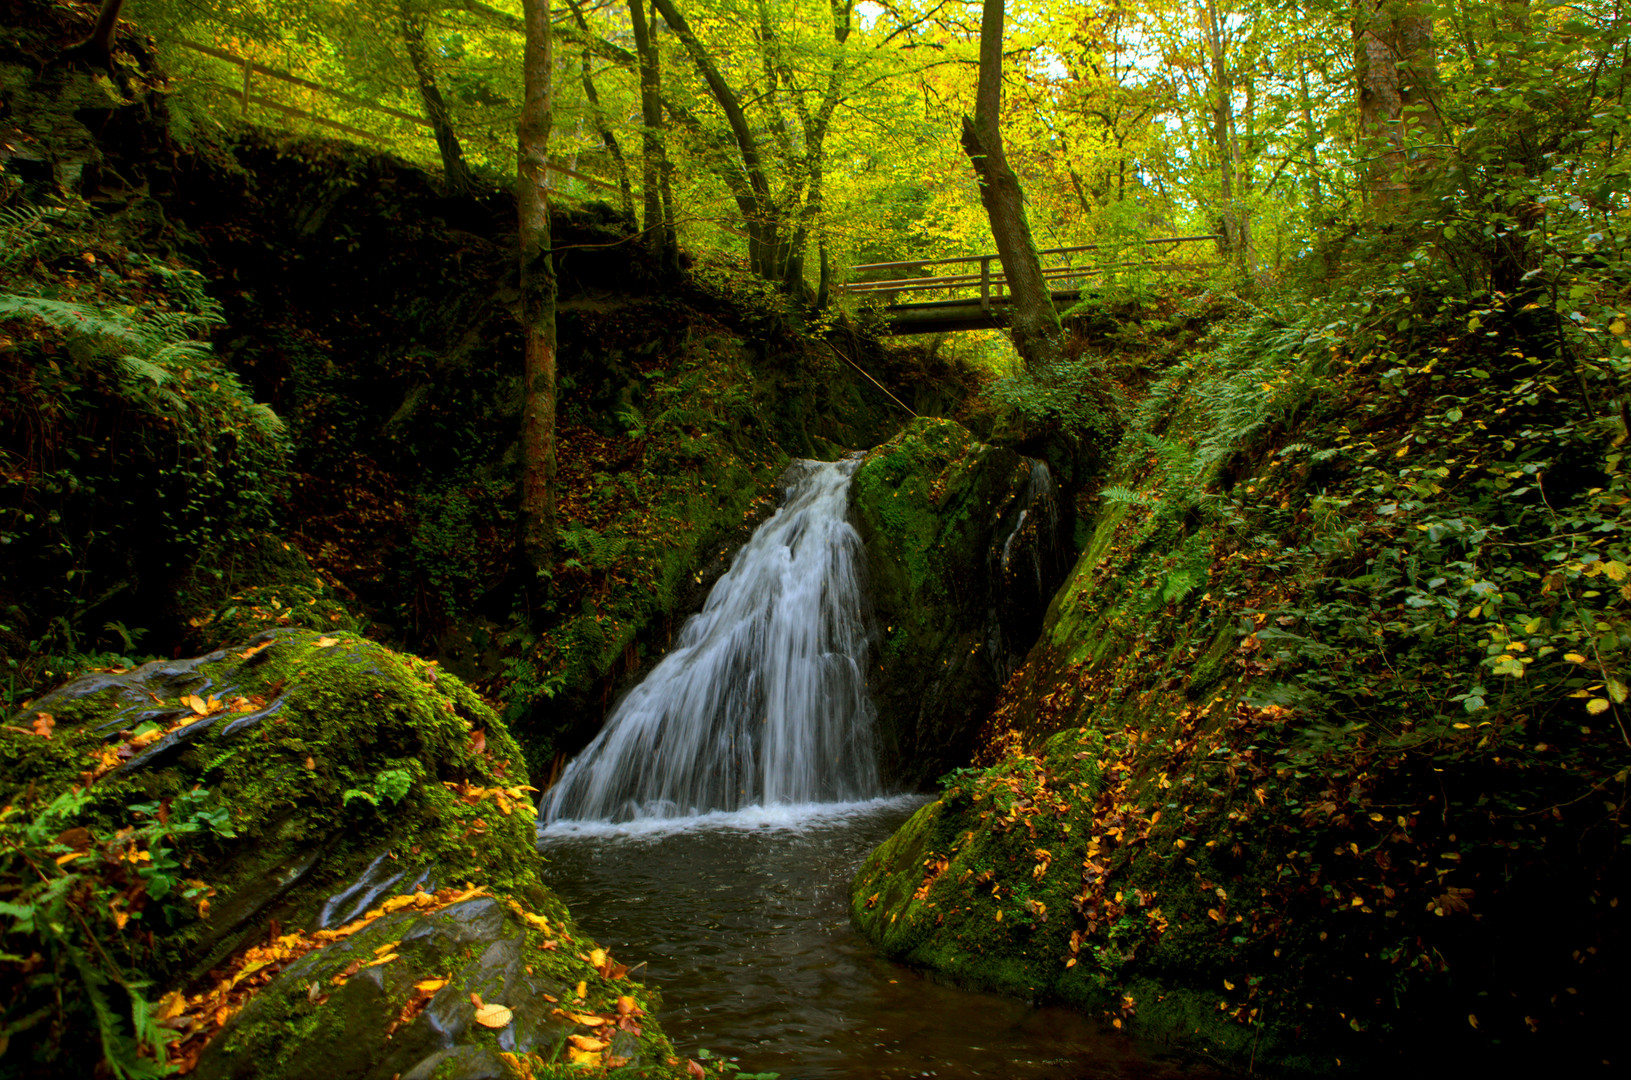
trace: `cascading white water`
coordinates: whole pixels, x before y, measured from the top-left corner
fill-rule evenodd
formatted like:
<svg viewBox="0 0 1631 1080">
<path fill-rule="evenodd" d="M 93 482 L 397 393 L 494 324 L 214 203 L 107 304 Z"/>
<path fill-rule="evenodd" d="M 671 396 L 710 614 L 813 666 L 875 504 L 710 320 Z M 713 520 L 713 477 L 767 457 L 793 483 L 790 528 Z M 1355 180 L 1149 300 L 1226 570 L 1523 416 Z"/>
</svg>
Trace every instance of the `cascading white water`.
<svg viewBox="0 0 1631 1080">
<path fill-rule="evenodd" d="M 541 820 L 627 821 L 639 818 L 674 818 L 751 806 L 869 799 L 880 793 L 873 733 L 874 710 L 866 689 L 862 575 L 864 552 L 858 535 L 846 519 L 849 483 L 859 459 L 829 463 L 801 461 L 784 505 L 756 531 L 712 590 L 702 611 L 684 624 L 676 647 L 633 689 L 544 799 Z"/>
</svg>

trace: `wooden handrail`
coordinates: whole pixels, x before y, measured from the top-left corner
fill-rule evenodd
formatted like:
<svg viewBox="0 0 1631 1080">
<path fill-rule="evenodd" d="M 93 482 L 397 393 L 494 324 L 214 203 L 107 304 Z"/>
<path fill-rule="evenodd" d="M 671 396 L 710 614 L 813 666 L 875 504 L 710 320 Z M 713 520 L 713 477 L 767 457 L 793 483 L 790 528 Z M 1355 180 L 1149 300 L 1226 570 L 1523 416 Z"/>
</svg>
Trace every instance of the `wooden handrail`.
<svg viewBox="0 0 1631 1080">
<path fill-rule="evenodd" d="M 197 43 L 178 37 L 176 43 L 194 51 L 233 63 L 249 71 L 306 88 L 366 109 L 375 111 L 427 127 L 433 126 L 428 119 L 340 91 L 335 89 L 250 60 L 218 48 Z"/>
<path fill-rule="evenodd" d="M 1005 274 L 969 274 L 903 279 L 892 279 L 838 285 L 839 292 L 854 293 L 928 291 L 968 287 L 981 283 L 987 291 L 994 287 L 1007 287 Z M 1041 272 L 1045 281 L 1092 275 L 1110 270 L 1138 268 L 1157 270 L 1194 268 L 1199 264 L 1164 264 L 1141 262 L 1126 262 L 1104 265 L 1046 268 Z"/>
<path fill-rule="evenodd" d="M 1140 245 L 1174 244 L 1217 240 L 1223 238 L 1218 234 L 1205 234 L 1194 236 L 1160 238 L 1118 243 L 1103 243 L 1046 249 L 1038 252 L 1039 256 L 1055 255 Z M 978 255 L 927 260 L 916 260 L 855 265 L 849 268 L 851 272 L 869 270 L 907 269 L 918 267 L 964 263 L 973 263 L 1000 258 L 996 252 Z"/>
<path fill-rule="evenodd" d="M 426 118 L 361 98 L 269 66 L 255 62 L 219 48 L 177 38 L 176 43 L 194 51 L 235 64 L 244 70 L 244 84 L 240 99 L 246 107 L 251 104 L 376 142 L 386 142 L 383 137 L 356 127 L 322 117 L 298 108 L 280 103 L 250 92 L 249 77 L 251 72 L 302 87 L 357 106 L 426 127 L 433 127 L 432 122 Z M 608 191 L 622 192 L 618 186 L 563 166 L 548 164 L 548 171 L 567 176 Z"/>
</svg>

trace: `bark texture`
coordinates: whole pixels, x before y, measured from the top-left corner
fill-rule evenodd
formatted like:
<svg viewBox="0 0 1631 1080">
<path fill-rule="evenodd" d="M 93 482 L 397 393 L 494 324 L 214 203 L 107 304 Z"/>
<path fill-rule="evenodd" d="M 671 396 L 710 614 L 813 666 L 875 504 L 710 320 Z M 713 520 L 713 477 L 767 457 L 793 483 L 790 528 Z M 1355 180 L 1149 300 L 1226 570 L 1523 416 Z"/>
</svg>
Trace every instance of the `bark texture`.
<svg viewBox="0 0 1631 1080">
<path fill-rule="evenodd" d="M 1367 195 L 1375 206 L 1397 202 L 1417 188 L 1437 166 L 1437 153 L 1430 146 L 1440 125 L 1435 103 L 1438 79 L 1431 17 L 1421 4 L 1408 0 L 1357 0 L 1355 29 L 1355 66 L 1361 137 L 1363 141 Z"/>
<path fill-rule="evenodd" d="M 452 122 L 451 114 L 439 89 L 426 45 L 424 14 L 405 3 L 399 8 L 405 42 L 427 118 L 431 124 L 444 170 L 444 181 L 449 195 L 466 195 L 473 191 L 474 185 Z"/>
<path fill-rule="evenodd" d="M 556 531 L 554 486 L 556 469 L 555 409 L 557 376 L 556 359 L 556 280 L 552 259 L 549 211 L 546 186 L 547 150 L 551 124 L 553 46 L 548 0 L 522 0 L 526 37 L 524 57 L 524 101 L 518 132 L 519 165 L 517 198 L 519 225 L 521 316 L 525 340 L 521 513 L 523 554 L 535 570 L 546 571 L 552 566 Z"/>
<path fill-rule="evenodd" d="M 1024 211 L 1022 188 L 1006 159 L 1000 129 L 1004 0 L 983 0 L 978 86 L 974 116 L 962 118 L 962 144 L 974 167 L 1010 294 L 1010 329 L 1016 349 L 1027 366 L 1036 371 L 1051 366 L 1062 357 L 1062 327 L 1048 290 Z"/>
</svg>

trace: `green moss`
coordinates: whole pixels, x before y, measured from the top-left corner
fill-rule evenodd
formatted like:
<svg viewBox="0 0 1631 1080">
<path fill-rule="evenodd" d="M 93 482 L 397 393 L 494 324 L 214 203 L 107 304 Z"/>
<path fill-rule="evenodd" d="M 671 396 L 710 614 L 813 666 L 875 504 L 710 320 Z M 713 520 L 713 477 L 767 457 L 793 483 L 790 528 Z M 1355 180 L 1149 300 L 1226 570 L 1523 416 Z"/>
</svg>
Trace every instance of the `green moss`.
<svg viewBox="0 0 1631 1080">
<path fill-rule="evenodd" d="M 254 646 L 69 685 L 15 720 L 50 714 L 56 723 L 49 740 L 13 727 L 0 735 L 10 766 L 0 801 L 23 814 L 34 813 L 71 784 L 101 770 L 72 824 L 90 837 L 90 853 L 58 873 L 81 873 L 90 885 L 123 873 L 122 830 L 152 827 L 153 815 L 219 814 L 214 827 L 152 842 L 152 866 L 193 883 L 184 904 L 179 883 L 163 901 L 154 888 L 134 891 L 128 932 L 101 927 L 110 957 L 151 977 L 154 996 L 198 978 L 251 941 L 265 940 L 267 925 L 310 926 L 324 901 L 381 861 L 400 874 L 389 893 L 428 879 L 443 887 L 471 884 L 571 932 L 570 915 L 541 881 L 530 792 L 520 750 L 494 712 L 461 681 L 430 664 L 349 634 L 328 636 L 287 630 L 270 632 Z M 307 997 L 308 982 L 323 983 L 359 949 L 391 940 L 405 912 L 382 919 L 344 943 L 312 954 L 315 976 L 272 993 L 239 1038 L 256 1061 L 271 1053 L 262 1044 L 287 1047 L 289 1075 L 308 1075 L 326 1055 L 360 1052 L 400 1008 L 414 980 L 439 976 L 433 956 L 407 955 L 387 972 L 379 996 L 324 1012 Z M 516 915 L 505 915 L 539 978 L 595 986 L 591 1003 L 600 1007 L 638 988 L 602 979 L 583 957 L 594 944 L 582 938 L 550 948 Z M 149 712 L 168 733 L 158 741 L 131 742 L 133 730 Z M 123 727 L 126 733 L 110 747 L 104 738 Z M 13 896 L 29 883 L 7 880 Z M 50 1048 L 13 1045 L 21 1054 Z"/>
</svg>

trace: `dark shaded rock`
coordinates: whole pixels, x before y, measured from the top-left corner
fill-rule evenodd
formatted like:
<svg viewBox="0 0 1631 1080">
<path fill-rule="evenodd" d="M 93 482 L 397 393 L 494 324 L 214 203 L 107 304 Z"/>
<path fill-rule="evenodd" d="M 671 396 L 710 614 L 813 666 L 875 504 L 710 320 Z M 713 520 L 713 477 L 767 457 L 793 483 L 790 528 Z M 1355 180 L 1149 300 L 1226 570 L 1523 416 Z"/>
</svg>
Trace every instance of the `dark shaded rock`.
<svg viewBox="0 0 1631 1080">
<path fill-rule="evenodd" d="M 202 1080 L 224 1080 L 266 1076 L 385 1079 L 401 1076 L 504 1076 L 497 1052 L 552 1054 L 574 1026 L 555 1014 L 546 993 L 559 1000 L 570 998 L 571 990 L 562 979 L 528 973 L 551 960 L 520 919 L 491 897 L 478 897 L 426 915 L 406 910 L 382 917 L 349 938 L 307 956 L 287 968 L 234 1017 L 201 1057 L 195 1075 Z M 444 978 L 448 982 L 410 1022 L 392 1031 L 405 1005 L 413 1000 L 415 982 Z M 512 1009 L 512 1021 L 499 1030 L 476 1025 L 473 997 Z M 381 949 L 398 959 L 378 964 Z M 344 974 L 352 964 L 364 965 L 348 977 Z M 297 1037 L 304 1032 L 323 1032 L 322 1037 Z M 337 977 L 343 984 L 328 993 Z"/>
<path fill-rule="evenodd" d="M 877 665 L 870 674 L 887 774 L 900 783 L 922 786 L 970 759 L 976 730 L 985 719 L 998 690 L 1036 638 L 1049 600 L 1069 566 L 1070 508 L 1060 504 L 1046 466 L 1009 450 L 983 444 L 955 422 L 922 418 L 870 453 L 854 480 L 854 510 L 867 553 L 872 598 L 880 636 Z"/>
</svg>

